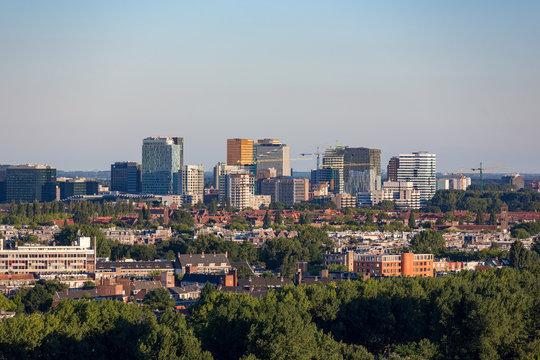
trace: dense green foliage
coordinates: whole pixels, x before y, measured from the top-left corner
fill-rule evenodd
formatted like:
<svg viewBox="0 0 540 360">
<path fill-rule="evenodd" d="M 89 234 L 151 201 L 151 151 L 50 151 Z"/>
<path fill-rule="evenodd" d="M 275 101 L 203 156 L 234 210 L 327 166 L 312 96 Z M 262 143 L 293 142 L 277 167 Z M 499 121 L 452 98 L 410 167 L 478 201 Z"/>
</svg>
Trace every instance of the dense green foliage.
<svg viewBox="0 0 540 360">
<path fill-rule="evenodd" d="M 296 263 L 300 261 L 305 261 L 317 263 L 322 262 L 322 257 L 324 250 L 332 247 L 332 242 L 324 230 L 309 226 L 304 226 L 299 232 L 298 237 L 292 238 L 276 238 L 266 242 L 260 251 L 259 256 L 260 261 L 266 264 L 267 268 L 272 269 L 280 269 L 284 276 L 292 277 L 296 269 Z"/>
<path fill-rule="evenodd" d="M 537 271 L 519 271 L 507 268 L 501 270 L 465 272 L 458 275 L 440 278 L 411 278 L 342 282 L 335 286 L 288 287 L 261 299 L 223 293 L 208 293 L 193 310 L 193 322 L 204 349 L 210 350 L 217 359 L 234 359 L 251 354 L 260 359 L 289 358 L 312 359 L 325 358 L 371 358 L 361 346 L 365 347 L 373 354 L 385 354 L 397 359 L 411 356 L 415 359 L 500 359 L 533 357 L 540 354 L 539 325 L 540 313 L 539 300 L 540 283 Z M 355 357 L 344 356 L 353 350 Z M 351 350 L 350 345 L 358 346 Z"/>
<path fill-rule="evenodd" d="M 160 310 L 165 310 L 176 304 L 168 291 L 162 288 L 158 288 L 151 291 L 146 294 L 142 302 L 151 309 Z"/>
<path fill-rule="evenodd" d="M 144 308 L 113 301 L 92 302 L 67 300 L 43 316 L 36 314 L 19 316 L 0 322 L 0 357 L 11 359 L 135 359 L 211 359 L 211 354 L 201 352 L 200 344 L 187 325 L 183 316 L 167 312 L 157 320 L 155 316 Z"/>
<path fill-rule="evenodd" d="M 411 240 L 411 245 L 410 250 L 415 253 L 431 253 L 435 255 L 439 255 L 441 253 L 446 249 L 444 240 L 440 232 L 429 229 L 420 232 L 415 235 Z"/>
<path fill-rule="evenodd" d="M 540 233 L 540 222 L 528 222 L 524 223 L 521 223 L 514 226 L 510 229 L 512 236 L 518 238 L 522 239 L 530 237 Z"/>
<path fill-rule="evenodd" d="M 427 210 L 437 212 L 444 212 L 458 210 L 468 210 L 474 212 L 481 210 L 484 214 L 493 210 L 499 212 L 502 204 L 506 203 L 511 211 L 540 211 L 540 193 L 527 189 L 523 189 L 519 191 L 504 192 L 498 191 L 486 191 L 482 192 L 469 190 L 465 191 L 461 190 L 438 190 L 435 195 L 426 205 Z"/>
<path fill-rule="evenodd" d="M 203 290 L 201 299 L 192 309 L 188 320 L 167 310 L 157 320 L 149 308 L 109 301 L 95 302 L 66 300 L 43 314 L 20 315 L 0 322 L 0 358 L 51 359 L 57 358 L 182 359 L 372 359 L 376 356 L 382 359 L 508 359 L 537 358 L 540 354 L 540 283 L 538 266 L 521 270 L 509 268 L 485 271 L 462 272 L 457 275 L 437 278 L 400 278 L 332 283 L 325 285 L 287 287 L 269 292 L 266 297 L 255 298 L 247 295 L 218 292 L 207 285 Z"/>
<path fill-rule="evenodd" d="M 2 224 L 15 225 L 31 224 L 32 225 L 45 225 L 50 224 L 52 220 L 63 220 L 71 218 L 77 223 L 84 224 L 88 224 L 91 217 L 100 216 L 115 216 L 134 213 L 134 205 L 131 201 L 101 202 L 84 201 L 80 202 L 72 202 L 68 204 L 61 202 L 40 203 L 36 201 L 32 203 L 21 203 L 11 202 L 8 214 L 0 214 L 0 220 Z"/>
</svg>

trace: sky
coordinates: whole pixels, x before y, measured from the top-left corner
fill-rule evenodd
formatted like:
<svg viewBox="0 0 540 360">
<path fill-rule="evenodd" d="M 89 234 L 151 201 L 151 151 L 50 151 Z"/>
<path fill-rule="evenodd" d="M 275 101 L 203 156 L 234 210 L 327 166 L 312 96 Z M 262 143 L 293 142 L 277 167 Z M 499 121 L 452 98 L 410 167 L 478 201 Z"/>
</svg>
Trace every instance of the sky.
<svg viewBox="0 0 540 360">
<path fill-rule="evenodd" d="M 291 147 L 291 158 L 333 145 L 381 148 L 381 164 L 384 169 L 390 157 L 419 150 L 437 154 L 437 171 L 465 171 L 482 163 L 487 167 L 505 167 L 501 172 L 540 172 L 540 1 L 457 0 L 453 1 L 363 1 L 359 0 L 235 1 L 16 1 L 0 0 L 0 164 L 39 163 L 52 165 L 61 170 L 107 170 L 114 161 L 141 161 L 142 139 L 148 136 L 184 136 L 186 164 L 203 164 L 207 170 L 226 158 L 226 138 L 277 138 Z M 305 171 L 315 167 L 315 160 L 292 161 L 294 170 Z"/>
</svg>

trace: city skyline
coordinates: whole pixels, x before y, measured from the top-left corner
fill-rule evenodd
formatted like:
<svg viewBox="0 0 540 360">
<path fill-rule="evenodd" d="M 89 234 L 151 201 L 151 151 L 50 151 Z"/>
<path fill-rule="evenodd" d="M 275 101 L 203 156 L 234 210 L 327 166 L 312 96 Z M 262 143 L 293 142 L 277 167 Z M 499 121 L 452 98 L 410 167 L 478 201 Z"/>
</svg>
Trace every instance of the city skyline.
<svg viewBox="0 0 540 360">
<path fill-rule="evenodd" d="M 540 130 L 540 71 L 540 44 L 538 40 L 540 3 L 532 1 L 433 4 L 429 1 L 378 3 L 344 1 L 336 4 L 320 1 L 292 4 L 288 2 L 255 3 L 233 2 L 208 4 L 165 2 L 159 4 L 95 2 L 83 5 L 60 1 L 46 2 L 4 2 L 0 4 L 1 60 L 0 107 L 3 127 L 0 136 L 0 163 L 47 163 L 64 170 L 105 170 L 115 161 L 140 161 L 140 141 L 147 136 L 169 134 L 186 138 L 186 164 L 202 164 L 207 168 L 226 159 L 226 138 L 277 138 L 291 147 L 291 157 L 315 151 L 316 145 L 344 145 L 382 149 L 381 164 L 386 165 L 390 157 L 415 151 L 426 151 L 438 154 L 439 171 L 454 171 L 483 165 L 508 167 L 508 172 L 540 172 L 538 134 Z M 315 161 L 293 163 L 292 167 L 303 172 L 314 167 Z"/>
</svg>

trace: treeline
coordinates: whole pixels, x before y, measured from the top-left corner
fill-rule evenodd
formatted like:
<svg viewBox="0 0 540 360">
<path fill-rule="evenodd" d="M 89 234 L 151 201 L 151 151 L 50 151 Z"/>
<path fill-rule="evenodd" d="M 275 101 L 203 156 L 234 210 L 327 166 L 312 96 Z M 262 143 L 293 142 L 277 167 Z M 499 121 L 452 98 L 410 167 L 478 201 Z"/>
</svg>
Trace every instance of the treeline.
<svg viewBox="0 0 540 360">
<path fill-rule="evenodd" d="M 540 319 L 538 270 L 516 270 L 508 268 L 499 270 L 467 272 L 454 276 L 439 278 L 408 278 L 342 282 L 336 285 L 302 287 L 289 287 L 260 299 L 222 293 L 206 294 L 193 310 L 192 322 L 205 350 L 211 351 L 217 359 L 235 359 L 248 356 L 261 359 L 290 358 L 306 359 L 327 358 L 371 358 L 365 353 L 364 346 L 371 354 L 394 359 L 490 359 L 533 358 L 540 355 L 539 327 Z"/>
<path fill-rule="evenodd" d="M 459 210 L 468 210 L 474 212 L 481 211 L 485 213 L 494 211 L 499 212 L 503 203 L 507 204 L 510 211 L 540 211 L 540 193 L 534 191 L 530 189 L 520 189 L 522 190 L 509 192 L 491 191 L 486 191 L 482 192 L 469 190 L 465 191 L 461 190 L 439 190 L 432 199 L 426 203 L 425 210 L 429 212 L 445 212 Z"/>
<path fill-rule="evenodd" d="M 473 359 L 514 359 L 537 358 L 540 354 L 540 283 L 538 268 L 520 270 L 506 268 L 497 270 L 464 272 L 457 275 L 439 278 L 407 278 L 341 282 L 308 286 L 289 286 L 269 292 L 267 296 L 256 298 L 247 295 L 218 292 L 208 285 L 203 290 L 200 301 L 192 307 L 187 318 L 167 310 L 158 318 L 149 311 L 150 306 L 129 305 L 113 301 L 79 301 L 65 300 L 56 307 L 43 313 L 23 314 L 0 322 L 0 357 L 14 359 L 96 358 L 141 359 L 321 359 Z"/>
<path fill-rule="evenodd" d="M 50 224 L 52 220 L 59 220 L 71 218 L 78 223 L 89 223 L 91 217 L 114 216 L 132 214 L 135 210 L 133 202 L 129 201 L 101 202 L 86 201 L 65 203 L 61 202 L 49 202 L 39 203 L 37 200 L 32 203 L 16 202 L 12 202 L 9 206 L 8 214 L 0 214 L 1 224 L 12 225 L 23 225 L 27 224 L 34 225 L 46 225 Z"/>
<path fill-rule="evenodd" d="M 175 314 L 168 310 L 158 318 L 147 308 L 110 300 L 98 302 L 65 300 L 52 310 L 44 314 L 21 315 L 11 319 L 0 321 L 0 357 L 8 359 L 162 359 L 212 359 L 212 354 L 202 351 L 200 343 L 186 323 L 184 316 Z"/>
</svg>

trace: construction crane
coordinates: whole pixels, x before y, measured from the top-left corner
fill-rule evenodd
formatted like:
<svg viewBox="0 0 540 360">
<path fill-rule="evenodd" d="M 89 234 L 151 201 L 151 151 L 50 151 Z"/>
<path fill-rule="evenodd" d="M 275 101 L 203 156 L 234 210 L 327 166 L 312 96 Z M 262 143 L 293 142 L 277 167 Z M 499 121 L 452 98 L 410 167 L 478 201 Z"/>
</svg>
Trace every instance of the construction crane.
<svg viewBox="0 0 540 360">
<path fill-rule="evenodd" d="M 325 153 L 321 153 L 320 148 L 323 147 L 329 148 L 331 146 L 327 145 L 315 145 L 316 149 L 316 152 L 312 153 L 302 153 L 299 155 L 304 156 L 316 156 L 317 162 L 317 168 L 321 167 L 320 166 L 320 157 Z"/>
<path fill-rule="evenodd" d="M 477 174 L 474 172 L 464 172 L 462 168 L 460 172 L 446 172 L 442 174 L 447 175 L 459 175 L 460 177 L 460 186 L 461 186 L 463 190 L 465 190 L 464 181 L 464 175 L 467 174 Z"/>
<path fill-rule="evenodd" d="M 507 169 L 507 167 L 483 167 L 482 162 L 480 162 L 480 164 L 479 168 L 471 168 L 472 171 L 479 172 L 480 178 L 480 190 L 482 193 L 483 189 L 483 173 L 489 173 L 484 170 L 504 169 Z"/>
<path fill-rule="evenodd" d="M 343 168 L 347 167 L 358 166 L 367 166 L 374 165 L 371 163 L 344 163 L 342 164 Z M 339 166 L 334 164 L 325 165 L 327 164 L 322 164 L 318 166 L 321 167 L 334 167 Z"/>
</svg>

